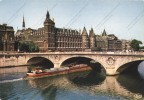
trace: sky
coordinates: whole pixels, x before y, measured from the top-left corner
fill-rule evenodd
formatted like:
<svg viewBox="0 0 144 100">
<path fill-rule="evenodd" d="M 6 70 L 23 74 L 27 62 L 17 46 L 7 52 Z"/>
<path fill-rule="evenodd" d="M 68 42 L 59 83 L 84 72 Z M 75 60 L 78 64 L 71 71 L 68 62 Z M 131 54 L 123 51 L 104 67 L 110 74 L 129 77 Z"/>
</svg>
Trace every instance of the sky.
<svg viewBox="0 0 144 100">
<path fill-rule="evenodd" d="M 45 19 L 47 11 L 49 11 L 51 20 L 53 18 L 55 22 L 55 26 L 58 28 L 64 28 L 62 27 L 69 28 L 78 30 L 82 30 L 85 25 L 86 28 L 88 33 L 91 28 L 95 29 L 94 30 L 95 34 L 100 34 L 103 32 L 104 28 L 108 34 L 114 34 L 120 39 L 125 39 L 129 40 L 136 39 L 142 41 L 144 45 L 144 0 L 0 0 L 0 24 L 6 23 L 7 24 L 14 27 L 15 31 L 17 31 L 17 29 L 22 29 L 22 25 L 23 15 L 25 19 L 26 28 L 31 28 L 36 29 L 42 27 L 43 27 L 43 23 Z"/>
</svg>

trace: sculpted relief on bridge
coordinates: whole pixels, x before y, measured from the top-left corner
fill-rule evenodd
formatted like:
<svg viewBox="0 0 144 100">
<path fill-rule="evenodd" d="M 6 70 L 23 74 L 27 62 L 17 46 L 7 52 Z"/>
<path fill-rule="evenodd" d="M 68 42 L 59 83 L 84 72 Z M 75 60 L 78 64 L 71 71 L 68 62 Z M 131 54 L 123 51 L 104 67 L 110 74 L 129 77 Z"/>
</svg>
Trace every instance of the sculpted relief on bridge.
<svg viewBox="0 0 144 100">
<path fill-rule="evenodd" d="M 115 59 L 111 56 L 109 57 L 108 57 L 106 61 L 108 64 L 109 65 L 113 65 L 115 63 Z"/>
</svg>

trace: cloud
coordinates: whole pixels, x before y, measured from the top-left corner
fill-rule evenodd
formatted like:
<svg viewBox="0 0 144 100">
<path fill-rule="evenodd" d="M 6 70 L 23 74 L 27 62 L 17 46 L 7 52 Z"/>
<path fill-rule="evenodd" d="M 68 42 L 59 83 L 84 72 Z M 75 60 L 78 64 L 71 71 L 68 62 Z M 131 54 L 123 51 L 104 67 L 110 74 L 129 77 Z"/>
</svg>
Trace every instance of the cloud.
<svg viewBox="0 0 144 100">
<path fill-rule="evenodd" d="M 2 1 L 4 0 L 0 0 L 0 2 Z"/>
</svg>

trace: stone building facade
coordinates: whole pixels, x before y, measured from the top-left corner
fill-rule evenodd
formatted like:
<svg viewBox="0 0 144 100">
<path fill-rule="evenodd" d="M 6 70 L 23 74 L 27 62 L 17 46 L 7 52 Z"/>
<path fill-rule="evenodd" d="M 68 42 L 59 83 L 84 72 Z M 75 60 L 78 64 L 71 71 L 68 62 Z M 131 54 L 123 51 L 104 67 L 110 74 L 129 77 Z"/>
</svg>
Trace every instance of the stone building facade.
<svg viewBox="0 0 144 100">
<path fill-rule="evenodd" d="M 14 51 L 15 47 L 14 43 L 15 44 L 14 34 L 14 30 L 12 26 L 7 26 L 7 24 L 2 24 L 4 25 L 0 25 L 0 51 Z"/>
<path fill-rule="evenodd" d="M 121 51 L 122 49 L 122 41 L 117 38 L 114 34 L 110 34 L 108 35 L 105 30 L 104 30 L 102 34 L 103 35 L 96 35 L 96 41 L 97 47 L 102 49 L 102 51 Z"/>
<path fill-rule="evenodd" d="M 103 35 L 95 35 L 95 34 L 92 27 L 88 34 L 87 31 L 85 27 L 83 28 L 82 32 L 80 31 L 69 29 L 61 28 L 57 28 L 56 29 L 54 20 L 51 20 L 50 17 L 49 12 L 47 12 L 45 21 L 43 22 L 44 26 L 40 28 L 36 29 L 30 29 L 32 28 L 25 29 L 25 22 L 23 17 L 23 21 L 22 30 L 18 30 L 15 36 L 17 41 L 18 40 L 33 41 L 39 47 L 40 51 L 81 51 L 94 50 L 94 51 L 98 49 L 96 48 L 100 48 L 103 51 L 118 51 L 122 50 L 122 43 L 115 35 L 111 34 L 107 35 L 106 31 L 104 30 L 102 34 Z"/>
</svg>

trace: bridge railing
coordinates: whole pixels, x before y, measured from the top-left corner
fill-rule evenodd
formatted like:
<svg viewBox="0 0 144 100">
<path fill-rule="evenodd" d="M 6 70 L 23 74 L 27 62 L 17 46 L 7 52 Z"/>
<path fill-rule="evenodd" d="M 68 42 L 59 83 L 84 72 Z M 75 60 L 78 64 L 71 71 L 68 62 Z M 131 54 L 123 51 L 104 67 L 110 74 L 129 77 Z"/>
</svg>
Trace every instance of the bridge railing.
<svg viewBox="0 0 144 100">
<path fill-rule="evenodd" d="M 15 52 L 0 52 L 1 55 L 12 54 L 106 54 L 119 55 L 144 55 L 144 52 L 36 52 L 32 53 L 26 52 L 21 53 Z"/>
</svg>

